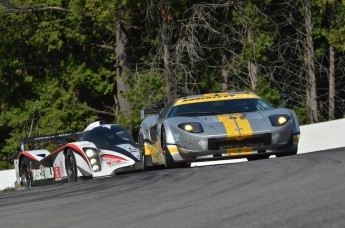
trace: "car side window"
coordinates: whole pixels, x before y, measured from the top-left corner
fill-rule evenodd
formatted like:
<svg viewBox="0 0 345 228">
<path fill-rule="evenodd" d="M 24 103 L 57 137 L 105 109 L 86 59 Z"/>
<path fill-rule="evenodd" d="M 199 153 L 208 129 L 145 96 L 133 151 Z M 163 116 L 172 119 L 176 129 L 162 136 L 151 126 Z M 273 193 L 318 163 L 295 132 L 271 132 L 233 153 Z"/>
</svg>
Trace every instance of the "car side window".
<svg viewBox="0 0 345 228">
<path fill-rule="evenodd" d="M 165 118 L 171 109 L 171 108 L 175 102 L 175 100 L 170 102 L 161 110 L 160 115 L 161 118 Z"/>
<path fill-rule="evenodd" d="M 274 108 L 263 100 L 259 99 L 258 101 L 257 99 L 257 109 L 258 111 L 263 110 L 270 110 Z"/>
</svg>

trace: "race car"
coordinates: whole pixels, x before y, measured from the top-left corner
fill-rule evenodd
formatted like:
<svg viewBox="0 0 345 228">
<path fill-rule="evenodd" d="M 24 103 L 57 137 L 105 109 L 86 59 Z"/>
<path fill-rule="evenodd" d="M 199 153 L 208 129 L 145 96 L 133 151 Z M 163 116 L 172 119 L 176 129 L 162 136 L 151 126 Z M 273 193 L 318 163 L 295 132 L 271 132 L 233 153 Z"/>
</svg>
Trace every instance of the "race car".
<svg viewBox="0 0 345 228">
<path fill-rule="evenodd" d="M 293 155 L 297 153 L 300 134 L 298 119 L 294 111 L 286 108 L 275 108 L 254 93 L 243 91 L 226 92 L 197 95 L 184 97 L 173 100 L 160 111 L 155 106 L 150 109 L 140 111 L 143 119 L 139 130 L 139 148 L 141 159 L 142 169 L 147 170 L 155 166 L 163 165 L 167 168 L 172 168 L 178 166 L 190 166 L 190 162 L 218 159 L 245 158 L 252 160 L 267 158 L 271 155 L 282 156 Z"/>
<path fill-rule="evenodd" d="M 61 181 L 64 182 L 74 182 L 80 179 L 85 179 L 110 176 L 119 172 L 135 170 L 138 165 L 140 166 L 140 158 L 138 146 L 129 133 L 125 128 L 119 125 L 111 124 L 104 124 L 101 120 L 91 124 L 82 132 L 56 134 L 22 139 L 21 142 L 21 152 L 14 161 L 16 176 L 16 183 L 26 188 L 31 188 L 32 186 L 43 185 Z M 60 143 L 60 147 L 52 152 L 44 149 L 25 150 L 25 145 L 30 144 L 35 144 L 49 141 L 54 141 Z M 63 141 L 72 138 L 73 142 L 67 143 Z"/>
</svg>

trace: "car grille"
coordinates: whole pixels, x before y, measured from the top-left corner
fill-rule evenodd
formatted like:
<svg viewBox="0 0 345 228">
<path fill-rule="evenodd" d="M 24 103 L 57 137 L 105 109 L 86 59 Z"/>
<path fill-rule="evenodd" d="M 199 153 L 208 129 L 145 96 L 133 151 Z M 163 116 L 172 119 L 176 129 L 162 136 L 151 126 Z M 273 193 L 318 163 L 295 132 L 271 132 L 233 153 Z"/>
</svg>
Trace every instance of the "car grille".
<svg viewBox="0 0 345 228">
<path fill-rule="evenodd" d="M 254 147 L 258 147 L 271 145 L 271 134 L 269 133 L 265 133 L 267 134 L 256 135 L 252 137 L 248 138 L 238 139 L 218 138 L 212 138 L 208 139 L 208 149 L 211 150 L 231 149 L 234 148 Z"/>
</svg>

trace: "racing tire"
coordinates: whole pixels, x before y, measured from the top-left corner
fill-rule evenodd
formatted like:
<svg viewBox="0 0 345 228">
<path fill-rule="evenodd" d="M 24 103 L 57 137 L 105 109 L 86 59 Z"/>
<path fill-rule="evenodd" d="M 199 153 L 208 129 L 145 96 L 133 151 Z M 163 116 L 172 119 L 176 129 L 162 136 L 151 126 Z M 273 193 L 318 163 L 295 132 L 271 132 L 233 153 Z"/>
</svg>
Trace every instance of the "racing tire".
<svg viewBox="0 0 345 228">
<path fill-rule="evenodd" d="M 190 168 L 191 167 L 191 163 L 181 163 L 174 165 L 177 166 L 179 168 Z"/>
<path fill-rule="evenodd" d="M 297 153 L 297 149 L 295 149 L 295 150 L 287 152 L 279 153 L 275 154 L 276 157 L 282 157 L 296 155 Z"/>
<path fill-rule="evenodd" d="M 248 162 L 249 161 L 252 161 L 264 159 L 267 159 L 271 156 L 268 154 L 263 154 L 259 155 L 254 155 L 247 157 Z"/>
<path fill-rule="evenodd" d="M 30 169 L 30 161 L 26 158 L 24 158 L 21 163 L 20 167 L 21 177 L 21 184 L 24 188 L 28 189 L 32 187 L 32 175 Z"/>
<path fill-rule="evenodd" d="M 144 154 L 144 153 L 145 152 L 141 153 L 140 154 L 141 163 L 142 171 L 150 171 L 154 168 L 152 166 L 148 166 L 147 164 L 148 162 L 149 156 Z"/>
<path fill-rule="evenodd" d="M 168 149 L 166 142 L 166 137 L 164 128 L 162 128 L 162 136 L 161 140 L 162 145 L 161 145 L 163 150 L 165 163 L 164 162 L 165 168 L 169 169 L 175 167 L 175 164 L 173 159 Z"/>
<path fill-rule="evenodd" d="M 68 182 L 76 182 L 78 180 L 77 173 L 77 169 L 76 160 L 74 154 L 72 150 L 68 150 L 65 156 L 65 163 L 67 176 Z"/>
<path fill-rule="evenodd" d="M 138 143 L 139 145 L 140 159 L 142 171 L 148 171 L 152 170 L 152 167 L 147 165 L 148 163 L 149 156 L 145 155 L 145 150 L 143 137 L 140 133 Z"/>
</svg>

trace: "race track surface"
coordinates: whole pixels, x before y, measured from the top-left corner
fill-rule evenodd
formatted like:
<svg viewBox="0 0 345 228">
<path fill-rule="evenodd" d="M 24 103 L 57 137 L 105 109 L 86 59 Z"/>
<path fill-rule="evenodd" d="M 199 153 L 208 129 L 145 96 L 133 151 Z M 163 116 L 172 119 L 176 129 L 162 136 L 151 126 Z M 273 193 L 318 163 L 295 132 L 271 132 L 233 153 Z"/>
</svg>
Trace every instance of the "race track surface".
<svg viewBox="0 0 345 228">
<path fill-rule="evenodd" d="M 194 227 L 198 228 L 209 227 L 294 227 L 345 227 L 345 148 L 286 157 L 222 165 L 168 170 L 159 170 L 121 175 L 109 178 L 91 180 L 70 184 L 63 184 L 35 188 L 7 193 L 0 193 L 0 227 L 8 228 L 23 227 L 79 227 L 84 228 L 119 227 L 123 228 L 142 227 L 156 228 Z"/>
</svg>

